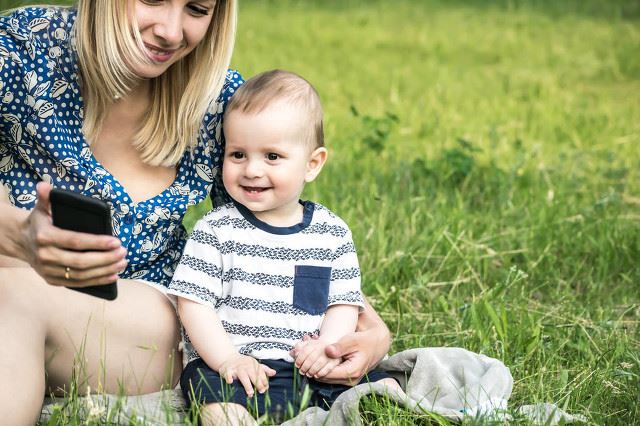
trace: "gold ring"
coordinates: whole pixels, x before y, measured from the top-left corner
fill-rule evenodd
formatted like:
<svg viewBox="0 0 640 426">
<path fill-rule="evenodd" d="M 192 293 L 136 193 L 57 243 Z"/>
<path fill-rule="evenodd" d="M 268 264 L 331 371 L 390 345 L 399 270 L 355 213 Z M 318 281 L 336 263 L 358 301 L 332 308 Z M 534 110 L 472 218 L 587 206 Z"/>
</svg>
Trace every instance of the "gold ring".
<svg viewBox="0 0 640 426">
<path fill-rule="evenodd" d="M 65 272 L 64 276 L 66 280 L 69 280 L 70 278 L 69 271 L 70 273 L 70 267 L 65 267 Z"/>
</svg>

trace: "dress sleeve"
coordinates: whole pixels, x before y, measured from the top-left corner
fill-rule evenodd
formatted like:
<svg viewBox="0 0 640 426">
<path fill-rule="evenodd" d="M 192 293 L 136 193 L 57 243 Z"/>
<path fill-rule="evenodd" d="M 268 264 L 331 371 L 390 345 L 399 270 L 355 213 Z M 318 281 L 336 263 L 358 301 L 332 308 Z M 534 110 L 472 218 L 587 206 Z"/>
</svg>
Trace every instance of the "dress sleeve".
<svg viewBox="0 0 640 426">
<path fill-rule="evenodd" d="M 219 241 L 214 230 L 204 217 L 197 222 L 191 235 L 186 243 L 183 254 L 173 276 L 168 292 L 209 306 L 216 310 L 222 298 L 222 259 L 219 247 Z"/>
<path fill-rule="evenodd" d="M 13 169 L 19 157 L 18 147 L 24 146 L 24 137 L 25 114 L 29 112 L 27 108 L 27 102 L 28 86 L 37 83 L 35 73 L 25 75 L 23 62 L 33 50 L 33 46 L 30 42 L 28 32 L 22 25 L 17 13 L 16 15 L 0 16 L 0 168 L 4 174 Z"/>
<path fill-rule="evenodd" d="M 35 128 L 25 128 L 29 117 L 43 120 L 53 116 L 54 107 L 50 98 L 61 91 L 61 87 L 54 87 L 49 80 L 55 61 L 62 53 L 59 40 L 52 40 L 59 31 L 64 32 L 62 18 L 54 13 L 54 9 L 38 8 L 22 8 L 10 15 L 0 16 L 0 127 L 3 144 L 10 142 L 20 145 L 27 142 L 26 133 L 35 133 Z M 49 124 L 43 121 L 43 125 Z"/>
<path fill-rule="evenodd" d="M 65 153 L 54 152 L 62 145 L 56 133 L 64 112 L 69 112 L 65 105 L 72 103 L 68 98 L 70 83 L 62 77 L 70 66 L 71 51 L 67 33 L 72 26 L 69 9 L 61 8 L 50 8 L 32 7 L 19 9 L 9 15 L 0 16 L 0 180 L 9 191 L 12 203 L 19 207 L 30 209 L 35 205 L 35 184 L 40 180 L 46 180 L 51 183 L 57 178 L 68 178 L 64 182 L 70 186 L 76 184 L 78 178 L 66 173 L 66 168 L 74 166 L 78 162 Z"/>
<path fill-rule="evenodd" d="M 336 251 L 332 266 L 328 305 L 346 304 L 359 306 L 361 310 L 365 308 L 362 294 L 360 289 L 361 283 L 361 276 L 355 246 L 353 242 L 351 232 L 347 231 L 343 237 Z"/>
<path fill-rule="evenodd" d="M 212 152 L 214 164 L 218 171 L 215 175 L 211 191 L 211 197 L 214 207 L 223 205 L 231 201 L 226 191 L 222 182 L 222 164 L 224 157 L 224 135 L 222 131 L 222 119 L 228 102 L 235 92 L 244 82 L 242 76 L 236 70 L 229 70 L 222 90 L 216 103 L 217 107 L 218 120 L 216 120 L 215 128 L 210 135 L 213 141 Z"/>
</svg>

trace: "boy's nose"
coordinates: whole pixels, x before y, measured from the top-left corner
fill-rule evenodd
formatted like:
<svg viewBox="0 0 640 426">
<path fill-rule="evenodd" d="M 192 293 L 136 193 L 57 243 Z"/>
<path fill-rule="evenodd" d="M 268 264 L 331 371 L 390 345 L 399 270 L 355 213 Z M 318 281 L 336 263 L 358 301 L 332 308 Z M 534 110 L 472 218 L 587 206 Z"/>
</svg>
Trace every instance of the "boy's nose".
<svg viewBox="0 0 640 426">
<path fill-rule="evenodd" d="M 263 167 L 261 163 L 263 162 L 259 161 L 257 161 L 251 160 L 247 162 L 245 169 L 245 173 L 246 177 L 251 178 L 253 178 L 262 177 L 262 176 L 264 172 Z"/>
</svg>

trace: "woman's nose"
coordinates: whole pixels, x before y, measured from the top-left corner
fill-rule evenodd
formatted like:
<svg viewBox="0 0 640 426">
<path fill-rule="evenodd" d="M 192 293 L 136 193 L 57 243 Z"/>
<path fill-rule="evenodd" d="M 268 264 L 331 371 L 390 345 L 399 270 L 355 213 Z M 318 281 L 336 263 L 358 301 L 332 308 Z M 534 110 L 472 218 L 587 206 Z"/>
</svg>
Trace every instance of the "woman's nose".
<svg viewBox="0 0 640 426">
<path fill-rule="evenodd" d="M 182 43 L 183 35 L 182 10 L 176 7 L 167 7 L 154 26 L 154 35 L 164 41 L 166 47 L 176 48 Z"/>
</svg>

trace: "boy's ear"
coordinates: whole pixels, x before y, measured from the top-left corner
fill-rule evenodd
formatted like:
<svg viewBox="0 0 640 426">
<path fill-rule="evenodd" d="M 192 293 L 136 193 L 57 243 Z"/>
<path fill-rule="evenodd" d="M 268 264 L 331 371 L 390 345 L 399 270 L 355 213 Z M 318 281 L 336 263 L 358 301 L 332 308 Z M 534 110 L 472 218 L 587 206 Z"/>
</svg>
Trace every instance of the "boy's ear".
<svg viewBox="0 0 640 426">
<path fill-rule="evenodd" d="M 313 181 L 317 177 L 325 163 L 327 158 L 328 153 L 327 149 L 323 147 L 319 147 L 314 150 L 310 155 L 307 164 L 307 168 L 305 176 L 305 182 L 308 183 Z"/>
</svg>

